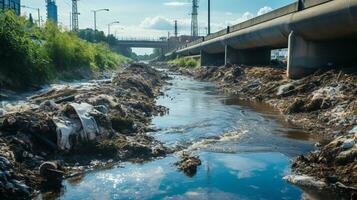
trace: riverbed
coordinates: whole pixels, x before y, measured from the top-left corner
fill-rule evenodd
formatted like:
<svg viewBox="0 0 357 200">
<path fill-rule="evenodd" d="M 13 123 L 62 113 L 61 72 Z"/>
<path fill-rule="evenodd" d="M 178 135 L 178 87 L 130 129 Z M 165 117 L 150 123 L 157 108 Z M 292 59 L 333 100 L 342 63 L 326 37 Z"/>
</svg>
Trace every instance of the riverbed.
<svg viewBox="0 0 357 200">
<path fill-rule="evenodd" d="M 172 75 L 173 79 L 169 81 L 169 85 L 163 90 L 164 95 L 157 99 L 157 104 L 167 107 L 169 111 L 168 115 L 153 117 L 152 127 L 158 131 L 148 133 L 168 146 L 175 148 L 191 151 L 200 156 L 202 163 L 195 176 L 189 177 L 178 171 L 174 163 L 179 159 L 176 154 L 160 159 L 140 164 L 130 163 L 122 163 L 116 167 L 110 169 L 93 171 L 81 177 L 65 180 L 63 189 L 55 198 L 64 199 L 300 199 L 305 193 L 300 189 L 286 182 L 282 178 L 290 173 L 290 163 L 292 158 L 298 155 L 306 153 L 313 149 L 316 139 L 284 122 L 279 115 L 266 105 L 238 101 L 236 98 L 219 93 L 217 87 L 211 83 L 197 81 L 181 75 Z M 43 194 L 43 198 L 49 197 L 53 198 L 53 193 L 49 196 Z"/>
</svg>

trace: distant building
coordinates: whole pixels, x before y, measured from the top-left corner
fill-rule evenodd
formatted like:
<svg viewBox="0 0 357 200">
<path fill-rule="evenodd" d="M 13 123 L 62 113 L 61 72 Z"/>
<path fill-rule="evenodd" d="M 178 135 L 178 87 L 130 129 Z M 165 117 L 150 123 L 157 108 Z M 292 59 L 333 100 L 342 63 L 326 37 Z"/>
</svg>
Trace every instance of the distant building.
<svg viewBox="0 0 357 200">
<path fill-rule="evenodd" d="M 57 24 L 58 20 L 57 10 L 57 6 L 55 0 L 46 0 L 47 4 L 47 20 L 49 20 Z"/>
<path fill-rule="evenodd" d="M 11 9 L 15 11 L 16 15 L 20 15 L 20 7 L 21 3 L 20 0 L 0 0 L 0 9 L 4 10 L 5 9 Z"/>
</svg>

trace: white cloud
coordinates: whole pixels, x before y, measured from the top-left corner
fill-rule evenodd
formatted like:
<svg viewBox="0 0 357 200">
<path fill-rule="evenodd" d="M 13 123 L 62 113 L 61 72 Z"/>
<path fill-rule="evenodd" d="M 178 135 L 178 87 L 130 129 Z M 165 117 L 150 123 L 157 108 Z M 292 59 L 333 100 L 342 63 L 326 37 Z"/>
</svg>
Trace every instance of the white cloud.
<svg viewBox="0 0 357 200">
<path fill-rule="evenodd" d="M 257 14 L 257 16 L 265 14 L 272 11 L 273 9 L 272 8 L 268 6 L 263 6 L 265 7 L 260 8 Z"/>
<path fill-rule="evenodd" d="M 255 15 L 254 14 L 249 12 L 245 12 L 242 16 L 237 19 L 233 21 L 228 21 L 227 23 L 228 25 L 232 25 L 240 23 L 246 21 L 255 17 Z"/>
<path fill-rule="evenodd" d="M 158 16 L 154 17 L 148 17 L 143 20 L 140 25 L 140 27 L 149 29 L 164 30 L 169 30 L 173 29 L 173 22 L 170 20 L 161 16 Z"/>
<path fill-rule="evenodd" d="M 252 13 L 250 12 L 246 12 L 241 16 L 237 19 L 233 21 L 227 21 L 226 24 L 231 25 L 233 25 L 246 21 L 255 17 L 258 16 L 265 14 L 273 10 L 272 8 L 268 6 L 263 6 L 265 7 L 260 8 L 257 13 L 257 14 Z"/>
<path fill-rule="evenodd" d="M 168 6 L 176 7 L 180 7 L 190 5 L 190 3 L 186 2 L 172 1 L 171 2 L 167 2 L 163 3 L 163 5 Z"/>
</svg>

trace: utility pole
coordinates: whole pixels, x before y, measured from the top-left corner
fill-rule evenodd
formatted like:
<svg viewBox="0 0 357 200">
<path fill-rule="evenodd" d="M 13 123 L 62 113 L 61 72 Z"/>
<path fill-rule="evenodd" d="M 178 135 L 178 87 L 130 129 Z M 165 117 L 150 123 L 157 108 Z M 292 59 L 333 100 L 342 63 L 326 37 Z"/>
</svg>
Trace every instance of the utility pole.
<svg viewBox="0 0 357 200">
<path fill-rule="evenodd" d="M 78 17 L 79 16 L 77 4 L 78 0 L 72 0 L 72 30 L 76 32 L 79 30 Z"/>
<path fill-rule="evenodd" d="M 69 25 L 70 29 L 68 30 L 72 30 L 72 14 L 70 11 L 69 16 Z"/>
<path fill-rule="evenodd" d="M 207 35 L 210 35 L 211 33 L 211 0 L 208 0 L 208 31 Z"/>
<path fill-rule="evenodd" d="M 198 35 L 198 6 L 199 8 L 198 4 L 198 0 L 192 0 L 192 10 L 191 27 L 191 36 L 193 36 L 197 37 Z"/>
<path fill-rule="evenodd" d="M 178 37 L 178 26 L 177 22 L 179 21 L 175 20 L 174 24 L 175 22 L 175 30 L 174 28 L 175 37 Z"/>
</svg>

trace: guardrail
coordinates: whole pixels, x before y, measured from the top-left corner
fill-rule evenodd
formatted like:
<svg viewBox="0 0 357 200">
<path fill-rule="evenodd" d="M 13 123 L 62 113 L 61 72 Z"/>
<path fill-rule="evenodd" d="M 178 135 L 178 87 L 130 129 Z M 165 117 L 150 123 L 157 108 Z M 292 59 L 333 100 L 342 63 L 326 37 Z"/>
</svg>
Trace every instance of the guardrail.
<svg viewBox="0 0 357 200">
<path fill-rule="evenodd" d="M 149 41 L 158 42 L 167 41 L 167 38 L 163 39 L 157 38 L 152 38 L 148 37 L 144 38 L 146 37 L 141 38 L 133 37 L 122 37 L 117 39 L 120 41 Z"/>
<path fill-rule="evenodd" d="M 177 48 L 176 51 L 179 50 L 196 45 L 204 41 L 205 41 L 220 37 L 227 34 L 242 30 L 249 27 L 262 23 L 281 17 L 287 15 L 309 8 L 323 4 L 335 0 L 298 0 L 298 1 L 283 7 L 277 9 L 262 15 L 256 17 L 251 19 L 235 25 L 229 26 L 227 28 L 211 34 L 207 36 L 201 38 Z"/>
</svg>

